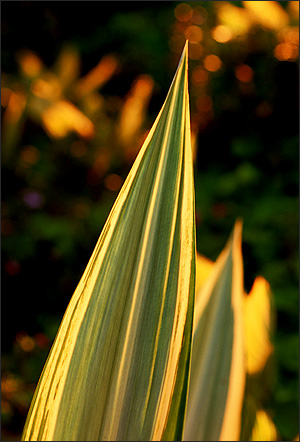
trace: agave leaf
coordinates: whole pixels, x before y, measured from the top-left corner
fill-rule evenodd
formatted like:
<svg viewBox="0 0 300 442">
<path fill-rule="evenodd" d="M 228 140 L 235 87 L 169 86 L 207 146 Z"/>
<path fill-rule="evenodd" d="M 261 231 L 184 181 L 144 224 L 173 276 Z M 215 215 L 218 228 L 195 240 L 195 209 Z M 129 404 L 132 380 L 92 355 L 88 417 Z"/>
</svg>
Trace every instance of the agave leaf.
<svg viewBox="0 0 300 442">
<path fill-rule="evenodd" d="M 270 334 L 272 326 L 271 292 L 268 282 L 262 277 L 257 277 L 254 282 L 249 295 L 244 297 L 244 316 L 245 336 L 246 358 L 246 367 L 247 371 L 250 375 L 260 373 L 265 365 L 269 357 L 273 351 L 273 347 L 270 340 Z"/>
<path fill-rule="evenodd" d="M 187 43 L 165 102 L 115 202 L 84 273 L 67 309 L 35 392 L 23 434 L 23 440 L 70 440 L 76 441 L 117 440 L 160 440 L 163 435 L 180 440 L 182 428 L 187 385 L 193 313 L 195 274 L 195 235 L 193 169 L 190 136 L 189 109 L 187 83 Z"/>
<path fill-rule="evenodd" d="M 232 440 L 238 440 L 240 432 L 240 425 L 245 379 L 243 330 L 242 311 L 243 283 L 243 268 L 241 248 L 241 236 L 242 226 L 241 222 L 237 221 L 231 238 L 215 263 L 210 275 L 196 296 L 190 380 L 184 435 L 184 440 L 194 441 L 199 440 Z"/>
</svg>

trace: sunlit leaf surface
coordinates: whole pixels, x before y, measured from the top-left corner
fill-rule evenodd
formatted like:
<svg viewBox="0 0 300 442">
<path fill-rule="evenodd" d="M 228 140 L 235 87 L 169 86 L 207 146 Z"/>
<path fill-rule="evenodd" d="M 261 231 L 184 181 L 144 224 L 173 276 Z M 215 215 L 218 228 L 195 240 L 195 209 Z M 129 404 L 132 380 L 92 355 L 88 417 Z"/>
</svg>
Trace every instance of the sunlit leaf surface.
<svg viewBox="0 0 300 442">
<path fill-rule="evenodd" d="M 235 226 L 232 237 L 212 268 L 210 275 L 196 296 L 190 382 L 184 436 L 184 440 L 198 441 L 203 440 L 238 440 L 240 431 L 240 423 L 245 380 L 242 310 L 243 284 L 243 269 L 241 249 L 241 236 L 242 226 L 239 220 Z"/>
<path fill-rule="evenodd" d="M 66 311 L 34 396 L 23 434 L 23 440 L 62 440 L 85 441 L 108 440 L 159 440 L 163 437 L 169 440 L 180 440 L 185 407 L 193 313 L 195 274 L 194 192 L 187 81 L 187 44 L 165 102 L 113 206 L 90 260 Z"/>
</svg>

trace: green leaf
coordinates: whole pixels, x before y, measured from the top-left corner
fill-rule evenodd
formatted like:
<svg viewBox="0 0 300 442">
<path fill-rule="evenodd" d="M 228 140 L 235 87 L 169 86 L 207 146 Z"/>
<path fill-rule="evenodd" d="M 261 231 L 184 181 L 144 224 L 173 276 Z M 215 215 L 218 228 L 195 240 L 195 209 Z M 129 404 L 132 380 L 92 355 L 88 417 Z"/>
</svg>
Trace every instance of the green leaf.
<svg viewBox="0 0 300 442">
<path fill-rule="evenodd" d="M 242 227 L 241 222 L 237 221 L 231 238 L 213 266 L 207 279 L 196 294 L 192 351 L 190 382 L 184 434 L 184 440 L 194 441 L 204 440 L 208 441 L 213 440 L 238 440 L 240 431 L 242 406 L 245 381 L 244 352 L 242 307 L 243 295 L 243 266 L 241 248 L 241 237 Z"/>
<path fill-rule="evenodd" d="M 67 309 L 35 392 L 23 434 L 23 440 L 62 440 L 85 441 L 108 440 L 159 440 L 163 437 L 180 439 L 185 408 L 194 301 L 195 267 L 195 232 L 193 168 L 190 135 L 189 106 L 187 83 L 187 43 L 165 102 L 114 204 L 88 264 Z"/>
</svg>

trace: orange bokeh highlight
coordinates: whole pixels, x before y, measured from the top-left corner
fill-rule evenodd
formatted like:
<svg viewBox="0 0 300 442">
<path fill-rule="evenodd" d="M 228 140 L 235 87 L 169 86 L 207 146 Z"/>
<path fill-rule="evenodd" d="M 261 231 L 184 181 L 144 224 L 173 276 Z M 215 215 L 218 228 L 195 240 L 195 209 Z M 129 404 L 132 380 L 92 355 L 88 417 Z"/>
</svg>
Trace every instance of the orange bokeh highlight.
<svg viewBox="0 0 300 442">
<path fill-rule="evenodd" d="M 30 352 L 34 349 L 35 345 L 35 342 L 33 338 L 29 336 L 26 332 L 21 332 L 16 335 L 16 341 L 19 345 L 22 350 L 26 352 Z"/>
<path fill-rule="evenodd" d="M 231 29 L 228 27 L 223 25 L 219 25 L 212 29 L 212 36 L 214 39 L 215 40 L 220 43 L 226 43 L 230 41 L 232 39 L 233 35 Z"/>
<path fill-rule="evenodd" d="M 1 90 L 1 106 L 6 107 L 7 107 L 9 100 L 10 97 L 12 92 L 9 88 L 3 87 Z"/>
<path fill-rule="evenodd" d="M 293 28 L 289 28 L 284 37 L 285 42 L 288 43 L 298 46 L 299 44 L 299 29 L 295 27 L 291 27 Z"/>
<path fill-rule="evenodd" d="M 206 9 L 200 6 L 197 6 L 193 8 L 191 21 L 195 24 L 198 25 L 202 25 L 206 20 L 208 15 Z"/>
<path fill-rule="evenodd" d="M 219 70 L 221 67 L 222 63 L 219 57 L 213 54 L 209 54 L 211 55 L 207 55 L 204 60 L 204 66 L 207 70 L 211 72 L 215 72 Z"/>
<path fill-rule="evenodd" d="M 194 68 L 192 72 L 192 79 L 197 83 L 204 83 L 208 81 L 209 75 L 207 71 L 202 66 L 198 66 Z"/>
<path fill-rule="evenodd" d="M 198 97 L 198 98 L 196 102 L 197 109 L 202 112 L 208 112 L 212 109 L 213 105 L 211 97 L 205 95 Z"/>
<path fill-rule="evenodd" d="M 191 6 L 185 3 L 181 3 L 175 7 L 174 14 L 177 20 L 184 22 L 186 22 L 190 20 L 192 16 L 193 12 Z"/>
<path fill-rule="evenodd" d="M 38 161 L 39 155 L 39 150 L 34 146 L 28 145 L 23 148 L 20 154 L 22 160 L 29 165 L 33 165 L 34 164 Z"/>
<path fill-rule="evenodd" d="M 70 152 L 72 156 L 76 158 L 80 158 L 86 154 L 87 152 L 87 147 L 85 143 L 80 140 L 78 141 L 73 142 L 70 147 Z"/>
<path fill-rule="evenodd" d="M 31 92 L 35 95 L 40 98 L 49 100 L 54 101 L 60 97 L 61 93 L 61 88 L 58 80 L 55 76 L 51 75 L 49 75 L 47 79 L 39 78 L 33 80 L 30 86 Z"/>
<path fill-rule="evenodd" d="M 20 118 L 22 114 L 26 104 L 26 99 L 24 94 L 20 92 L 16 93 L 16 92 L 11 91 L 9 97 L 5 113 L 3 119 L 3 123 L 7 122 L 8 123 L 17 122 Z"/>
<path fill-rule="evenodd" d="M 183 48 L 185 44 L 185 38 L 183 34 L 176 34 L 172 36 L 171 36 L 169 40 L 169 47 L 172 52 L 177 53 L 181 53 Z"/>
<path fill-rule="evenodd" d="M 110 174 L 106 176 L 104 180 L 104 184 L 107 189 L 113 191 L 118 191 L 121 187 L 123 183 L 123 182 L 122 178 L 120 176 L 116 174 Z"/>
<path fill-rule="evenodd" d="M 189 41 L 189 43 L 199 43 L 202 39 L 202 30 L 199 28 L 201 27 L 195 26 L 194 25 L 186 28 L 184 32 L 186 39 L 190 40 Z"/>
<path fill-rule="evenodd" d="M 10 376 L 6 376 L 2 378 L 1 383 L 1 388 L 2 394 L 4 394 L 9 397 L 18 390 L 18 383 L 16 379 L 11 375 Z"/>
<path fill-rule="evenodd" d="M 252 81 L 254 74 L 253 70 L 248 65 L 244 64 L 240 65 L 235 69 L 235 72 L 236 78 L 242 82 L 246 82 L 244 83 L 250 82 Z"/>
<path fill-rule="evenodd" d="M 296 46 L 286 43 L 281 43 L 275 47 L 274 52 L 275 57 L 280 61 L 287 61 L 291 60 L 292 61 L 298 58 L 298 50 Z"/>
<path fill-rule="evenodd" d="M 41 61 L 37 55 L 30 51 L 26 51 L 19 54 L 18 59 L 19 64 L 22 70 L 24 75 L 30 78 L 36 77 L 40 74 L 43 67 L 43 65 Z"/>
<path fill-rule="evenodd" d="M 292 17 L 299 19 L 299 1 L 289 1 L 288 4 L 288 10 Z"/>
<path fill-rule="evenodd" d="M 189 49 L 188 56 L 190 59 L 197 60 L 201 58 L 203 54 L 204 50 L 202 45 L 198 43 L 192 44 L 193 43 L 189 44 Z"/>
<path fill-rule="evenodd" d="M 86 76 L 79 80 L 77 84 L 76 91 L 79 96 L 83 96 L 87 94 L 100 87 L 109 80 L 116 71 L 119 65 L 118 61 L 115 57 L 111 55 L 107 55 L 102 58 L 96 67 L 93 68 Z"/>
</svg>

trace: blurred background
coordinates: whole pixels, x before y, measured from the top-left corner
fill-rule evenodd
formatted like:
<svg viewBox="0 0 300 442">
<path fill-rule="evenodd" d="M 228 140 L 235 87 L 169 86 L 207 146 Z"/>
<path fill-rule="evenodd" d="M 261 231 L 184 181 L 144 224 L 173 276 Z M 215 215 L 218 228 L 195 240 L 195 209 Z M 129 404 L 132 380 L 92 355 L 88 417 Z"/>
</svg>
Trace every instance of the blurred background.
<svg viewBox="0 0 300 442">
<path fill-rule="evenodd" d="M 298 435 L 298 311 L 298 191 L 299 1 L 288 1 L 96 2 L 2 2 L 2 75 L 1 90 L 2 154 L 2 408 L 2 440 L 19 440 L 35 387 L 64 312 L 89 259 L 110 209 L 143 141 L 162 105 L 174 74 L 186 39 L 189 38 L 189 81 L 192 136 L 195 166 L 197 240 L 197 250 L 214 261 L 226 243 L 238 215 L 244 219 L 243 244 L 245 288 L 249 293 L 255 277 L 260 274 L 269 281 L 273 293 L 276 312 L 273 341 L 275 347 L 273 367 L 263 401 L 275 424 L 282 440 L 292 440 Z"/>
</svg>

